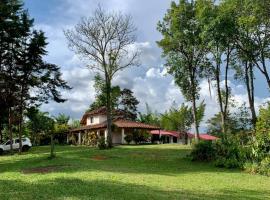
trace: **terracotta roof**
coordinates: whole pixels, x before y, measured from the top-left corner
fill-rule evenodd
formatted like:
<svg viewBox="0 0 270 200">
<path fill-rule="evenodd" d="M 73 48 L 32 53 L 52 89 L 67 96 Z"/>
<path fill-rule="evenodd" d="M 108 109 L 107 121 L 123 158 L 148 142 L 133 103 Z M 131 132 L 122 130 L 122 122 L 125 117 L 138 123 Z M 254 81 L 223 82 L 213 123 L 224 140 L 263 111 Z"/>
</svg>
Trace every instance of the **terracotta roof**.
<svg viewBox="0 0 270 200">
<path fill-rule="evenodd" d="M 159 127 L 151 125 L 138 122 L 131 121 L 120 119 L 121 120 L 116 120 L 114 123 L 117 127 L 122 128 L 131 128 L 146 129 L 159 129 Z"/>
<path fill-rule="evenodd" d="M 138 122 L 130 121 L 129 120 L 117 119 L 118 120 L 114 120 L 113 123 L 114 125 L 120 128 L 129 128 L 146 129 L 151 130 L 156 129 L 160 128 L 159 127 L 151 125 Z M 84 126 L 74 129 L 71 130 L 71 132 L 75 132 L 85 130 L 92 130 L 96 129 L 105 128 L 107 127 L 107 123 L 106 121 L 100 124 L 96 124 L 92 125 Z"/>
<path fill-rule="evenodd" d="M 105 106 L 101 107 L 92 111 L 88 112 L 85 113 L 82 118 L 80 122 L 82 125 L 86 125 L 86 121 L 87 117 L 101 115 L 106 115 L 106 110 L 107 110 Z M 114 118 L 123 118 L 123 117 L 125 114 L 124 110 L 116 109 L 112 111 L 112 114 Z"/>
<path fill-rule="evenodd" d="M 181 133 L 177 131 L 173 131 L 161 130 L 153 130 L 149 133 L 157 135 L 159 134 L 164 135 L 170 135 L 175 137 L 179 137 L 179 134 L 183 134 L 182 135 L 185 133 Z M 220 138 L 207 134 L 200 134 L 199 136 L 201 140 L 216 140 Z M 192 133 L 187 132 L 188 137 L 190 138 L 194 138 L 194 134 Z"/>
<path fill-rule="evenodd" d="M 93 130 L 102 128 L 106 128 L 107 126 L 106 122 L 103 122 L 105 123 L 90 125 L 86 126 L 82 126 L 78 128 L 72 129 L 71 132 L 75 132 L 85 130 Z"/>
<path fill-rule="evenodd" d="M 85 125 L 86 123 L 86 121 L 87 117 L 91 116 L 100 115 L 106 115 L 106 107 L 104 106 L 102 107 L 101 107 L 92 111 L 86 112 L 85 113 L 82 118 L 80 122 L 80 124 Z"/>
<path fill-rule="evenodd" d="M 179 132 L 175 131 L 171 131 L 161 130 L 153 130 L 149 133 L 156 135 L 160 135 L 158 134 L 163 135 L 170 135 L 176 137 L 180 136 L 179 135 Z"/>
</svg>

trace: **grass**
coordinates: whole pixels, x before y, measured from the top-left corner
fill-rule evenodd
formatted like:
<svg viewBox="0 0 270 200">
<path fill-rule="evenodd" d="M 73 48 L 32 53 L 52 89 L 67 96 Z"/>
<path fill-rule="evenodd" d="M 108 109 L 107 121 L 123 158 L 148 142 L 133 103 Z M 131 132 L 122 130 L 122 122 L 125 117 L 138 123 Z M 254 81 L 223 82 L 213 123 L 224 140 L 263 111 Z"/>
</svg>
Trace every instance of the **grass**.
<svg viewBox="0 0 270 200">
<path fill-rule="evenodd" d="M 100 150 L 86 147 L 56 146 L 57 156 L 54 160 L 47 159 L 49 155 L 49 147 L 35 147 L 23 155 L 5 156 L 0 156 L 0 199 L 101 199 L 145 199 L 178 199 L 243 199 L 247 200 L 252 199 L 270 199 L 270 178 L 258 175 L 252 175 L 236 170 L 220 169 L 215 167 L 208 163 L 194 163 L 185 158 L 190 151 L 189 147 L 178 145 L 146 145 L 144 146 L 120 146 L 110 150 Z"/>
</svg>

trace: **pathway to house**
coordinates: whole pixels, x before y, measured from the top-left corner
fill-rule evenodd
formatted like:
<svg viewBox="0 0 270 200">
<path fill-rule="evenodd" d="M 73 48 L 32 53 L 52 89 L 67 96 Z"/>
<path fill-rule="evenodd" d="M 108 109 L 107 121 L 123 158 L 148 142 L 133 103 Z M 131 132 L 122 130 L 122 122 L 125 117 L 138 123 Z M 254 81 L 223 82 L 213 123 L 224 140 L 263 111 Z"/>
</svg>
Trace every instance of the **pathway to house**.
<svg viewBox="0 0 270 200">
<path fill-rule="evenodd" d="M 0 199 L 118 199 L 178 199 L 269 199 L 270 195 L 270 178 L 258 175 L 252 175 L 236 170 L 219 169 L 208 163 L 195 163 L 188 160 L 186 156 L 190 151 L 189 146 L 174 144 L 160 145 L 119 146 L 111 150 L 102 150 L 81 146 L 56 146 L 57 156 L 56 160 L 47 160 L 49 147 L 37 147 L 21 156 L 0 156 Z"/>
</svg>

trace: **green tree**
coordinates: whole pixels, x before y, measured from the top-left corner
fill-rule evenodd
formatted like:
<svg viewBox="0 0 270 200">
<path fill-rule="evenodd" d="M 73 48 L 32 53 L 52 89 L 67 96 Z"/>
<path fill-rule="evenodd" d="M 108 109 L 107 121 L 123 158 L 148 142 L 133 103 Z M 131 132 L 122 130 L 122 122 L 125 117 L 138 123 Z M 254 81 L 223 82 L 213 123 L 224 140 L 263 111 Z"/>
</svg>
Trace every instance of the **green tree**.
<svg viewBox="0 0 270 200">
<path fill-rule="evenodd" d="M 174 130 L 184 132 L 188 131 L 190 129 L 193 122 L 192 110 L 189 106 L 182 104 L 179 109 L 174 106 L 173 106 L 167 111 L 165 111 L 165 113 L 161 115 L 161 126 L 166 130 Z"/>
<path fill-rule="evenodd" d="M 197 10 L 194 1 L 180 0 L 178 5 L 174 2 L 171 3 L 171 7 L 163 19 L 163 21 L 158 23 L 158 31 L 162 33 L 163 39 L 158 42 L 158 44 L 163 50 L 163 55 L 166 59 L 167 62 L 168 72 L 174 76 L 175 82 L 180 88 L 182 93 L 186 99 L 192 103 L 192 107 L 195 130 L 195 139 L 199 141 L 199 126 L 197 120 L 197 106 L 196 101 L 199 97 L 199 82 L 203 69 L 207 63 L 205 55 L 207 51 L 206 45 L 201 37 L 202 31 L 201 25 L 197 19 L 196 14 Z"/>
<path fill-rule="evenodd" d="M 54 119 L 55 119 L 57 124 L 62 125 L 67 125 L 70 119 L 70 116 L 68 116 L 62 113 L 58 114 L 60 115 L 54 117 Z"/>
<path fill-rule="evenodd" d="M 104 79 L 99 75 L 101 74 L 97 74 L 95 77 L 95 81 L 94 86 L 96 93 L 95 97 L 95 101 L 90 105 L 89 111 L 91 111 L 101 107 L 106 106 L 106 83 Z M 119 86 L 112 86 L 111 89 L 111 105 L 112 109 L 114 109 L 118 107 L 120 95 L 121 95 L 121 90 Z"/>
<path fill-rule="evenodd" d="M 135 121 L 137 117 L 137 106 L 139 103 L 139 102 L 133 94 L 134 93 L 130 90 L 125 88 L 125 89 L 122 90 L 120 94 L 119 107 L 124 111 L 125 115 L 125 119 L 133 120 Z"/>
<path fill-rule="evenodd" d="M 60 89 L 71 89 L 62 78 L 61 75 L 60 68 L 53 64 L 47 63 L 42 59 L 47 53 L 45 49 L 47 44 L 43 31 L 36 31 L 33 27 L 33 19 L 30 18 L 26 10 L 23 9 L 23 4 L 18 0 L 6 0 L 0 2 L 0 36 L 1 50 L 0 61 L 1 65 L 0 78 L 1 78 L 0 83 L 4 82 L 3 86 L 0 90 L 5 92 L 6 102 L 8 102 L 9 127 L 11 127 L 12 118 L 18 120 L 20 144 L 20 153 L 22 150 L 22 145 L 21 141 L 22 136 L 23 116 L 25 109 L 31 105 L 47 102 L 52 99 L 57 102 L 63 102 L 66 100 L 61 97 Z M 10 138 L 12 138 L 12 133 L 10 130 Z"/>
<path fill-rule="evenodd" d="M 160 126 L 160 117 L 157 113 L 152 111 L 148 104 L 146 102 L 146 113 L 143 113 L 145 114 L 139 112 L 139 116 L 138 121 L 140 121 L 140 122 L 149 124 L 153 125 Z"/>
<path fill-rule="evenodd" d="M 225 126 L 226 128 L 226 114 L 228 113 L 229 97 L 228 75 L 230 63 L 231 63 L 233 50 L 235 49 L 235 45 L 234 45 L 237 32 L 236 24 L 233 10 L 227 8 L 227 4 L 222 3 L 216 5 L 214 0 L 198 0 L 196 5 L 197 11 L 197 17 L 203 27 L 202 32 L 202 37 L 205 41 L 204 43 L 209 45 L 207 45 L 208 52 L 207 55 L 211 63 L 211 68 L 207 70 L 209 78 L 215 81 L 216 91 L 219 104 L 220 112 L 221 116 L 222 132 L 225 133 L 226 131 Z M 224 75 L 224 85 L 225 89 L 222 89 L 221 84 L 222 78 Z M 225 75 L 221 74 L 224 70 Z M 225 58 L 225 62 L 223 62 L 223 57 Z"/>
<path fill-rule="evenodd" d="M 130 16 L 124 15 L 120 13 L 109 13 L 105 11 L 100 6 L 90 18 L 83 18 L 79 24 L 75 26 L 75 30 L 68 30 L 64 32 L 69 42 L 69 46 L 78 54 L 89 60 L 88 67 L 91 69 L 97 70 L 102 73 L 105 80 L 106 88 L 106 99 L 107 121 L 108 138 L 107 139 L 108 147 L 112 147 L 112 114 L 111 95 L 112 91 L 111 83 L 116 73 L 130 66 L 138 65 L 138 50 L 130 51 L 130 46 L 135 43 L 135 34 L 134 36 L 135 29 Z"/>
</svg>

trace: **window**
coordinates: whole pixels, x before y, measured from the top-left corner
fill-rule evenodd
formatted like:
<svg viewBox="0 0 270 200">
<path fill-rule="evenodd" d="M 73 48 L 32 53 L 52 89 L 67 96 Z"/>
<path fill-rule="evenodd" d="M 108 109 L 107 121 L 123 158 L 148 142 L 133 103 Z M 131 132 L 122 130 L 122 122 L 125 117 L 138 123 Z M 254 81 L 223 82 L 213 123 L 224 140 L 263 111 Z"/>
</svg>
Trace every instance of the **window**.
<svg viewBox="0 0 270 200">
<path fill-rule="evenodd" d="M 19 143 L 19 139 L 17 139 L 16 138 L 15 143 Z"/>
<path fill-rule="evenodd" d="M 94 122 L 93 117 L 90 117 L 90 123 L 92 124 Z"/>
<path fill-rule="evenodd" d="M 6 142 L 6 145 L 10 145 L 11 141 L 10 143 L 10 140 Z"/>
</svg>

